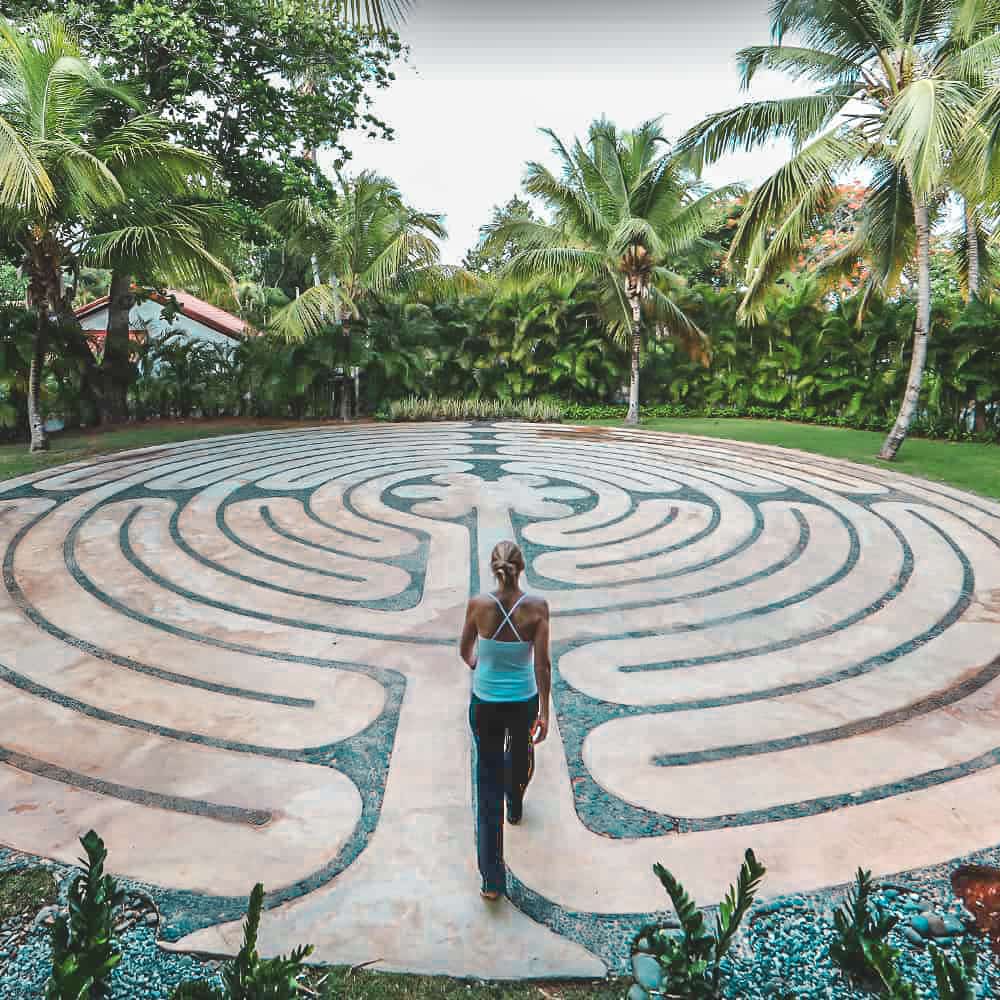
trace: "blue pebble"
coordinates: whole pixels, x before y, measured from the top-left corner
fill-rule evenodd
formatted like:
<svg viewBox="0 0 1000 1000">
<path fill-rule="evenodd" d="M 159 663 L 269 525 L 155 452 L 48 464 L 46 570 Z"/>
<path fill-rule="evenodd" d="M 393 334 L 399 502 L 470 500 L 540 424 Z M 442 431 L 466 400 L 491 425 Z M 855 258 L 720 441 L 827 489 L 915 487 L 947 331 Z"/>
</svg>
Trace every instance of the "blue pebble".
<svg viewBox="0 0 1000 1000">
<path fill-rule="evenodd" d="M 927 918 L 923 916 L 918 915 L 910 918 L 910 927 L 925 938 L 932 936 Z"/>
</svg>

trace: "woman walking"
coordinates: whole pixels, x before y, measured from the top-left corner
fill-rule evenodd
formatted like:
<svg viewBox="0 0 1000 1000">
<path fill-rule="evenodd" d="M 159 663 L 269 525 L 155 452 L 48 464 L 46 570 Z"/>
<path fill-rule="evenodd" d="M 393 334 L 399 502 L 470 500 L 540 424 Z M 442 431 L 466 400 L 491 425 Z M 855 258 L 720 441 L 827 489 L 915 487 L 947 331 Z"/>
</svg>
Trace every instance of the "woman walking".
<svg viewBox="0 0 1000 1000">
<path fill-rule="evenodd" d="M 521 820 L 524 794 L 534 769 L 533 744 L 543 742 L 548 732 L 551 667 L 549 651 L 549 609 L 546 600 L 529 596 L 520 589 L 520 576 L 525 567 L 523 554 L 515 542 L 505 541 L 494 547 L 490 566 L 499 586 L 496 591 L 470 599 L 460 642 L 460 655 L 474 673 L 469 715 L 475 745 L 477 797 L 476 805 L 479 872 L 482 877 L 481 896 L 494 901 L 506 891 L 506 869 L 503 857 L 503 805 L 506 797 L 508 823 L 517 824 Z"/>
</svg>

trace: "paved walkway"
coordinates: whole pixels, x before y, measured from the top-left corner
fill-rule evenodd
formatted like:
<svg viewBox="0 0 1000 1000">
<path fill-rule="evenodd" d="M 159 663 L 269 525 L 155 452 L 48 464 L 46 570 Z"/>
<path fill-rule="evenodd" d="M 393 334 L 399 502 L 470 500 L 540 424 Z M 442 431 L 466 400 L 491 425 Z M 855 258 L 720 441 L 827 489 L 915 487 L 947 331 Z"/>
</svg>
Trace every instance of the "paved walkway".
<svg viewBox="0 0 1000 1000">
<path fill-rule="evenodd" d="M 0 552 L 5 553 L 0 609 L 0 844 L 70 862 L 78 856 L 77 835 L 93 826 L 107 839 L 112 869 L 157 889 L 168 947 L 225 953 L 237 950 L 245 896 L 258 879 L 271 893 L 260 940 L 268 953 L 311 941 L 321 961 L 485 977 L 600 975 L 625 929 L 666 904 L 650 866 L 658 860 L 676 872 L 701 904 L 717 902 L 749 845 L 768 866 L 769 895 L 845 883 L 860 863 L 882 874 L 941 862 L 993 844 L 1000 825 L 1000 505 L 895 474 L 781 450 L 671 435 L 514 425 L 411 425 L 280 431 L 161 448 L 0 484 Z M 492 907 L 479 899 L 471 805 L 469 673 L 457 656 L 456 640 L 469 591 L 489 585 L 488 553 L 498 539 L 515 535 L 526 549 L 530 588 L 553 606 L 555 718 L 526 800 L 523 825 L 505 831 L 512 898 Z"/>
</svg>

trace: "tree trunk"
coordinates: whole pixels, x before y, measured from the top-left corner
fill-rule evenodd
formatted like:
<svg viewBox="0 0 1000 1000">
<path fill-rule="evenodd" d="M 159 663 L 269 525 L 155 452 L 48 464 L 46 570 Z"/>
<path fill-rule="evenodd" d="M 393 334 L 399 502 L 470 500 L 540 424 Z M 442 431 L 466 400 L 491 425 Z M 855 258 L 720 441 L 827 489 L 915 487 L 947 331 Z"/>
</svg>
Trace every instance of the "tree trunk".
<svg viewBox="0 0 1000 1000">
<path fill-rule="evenodd" d="M 905 393 L 896 420 L 879 453 L 879 458 L 886 460 L 894 459 L 907 434 L 918 405 L 927 352 L 927 342 L 929 333 L 931 304 L 930 269 L 930 231 L 927 205 L 925 201 L 915 207 L 915 220 L 917 236 L 918 296 L 916 321 L 913 334 L 912 355 Z"/>
<path fill-rule="evenodd" d="M 101 366 L 102 384 L 101 402 L 102 421 L 106 423 L 120 422 L 127 417 L 127 395 L 131 377 L 129 354 L 129 315 L 135 299 L 131 292 L 131 275 L 121 273 L 117 270 L 112 273 L 109 293 L 107 329 Z"/>
<path fill-rule="evenodd" d="M 345 320 L 342 325 L 343 348 L 344 352 L 341 400 L 341 419 L 347 422 L 350 418 L 350 396 L 352 383 L 349 366 L 351 342 L 349 325 Z"/>
<path fill-rule="evenodd" d="M 978 231 L 974 212 L 971 203 L 966 199 L 964 203 L 966 241 L 968 258 L 967 262 L 968 276 L 968 301 L 978 298 L 980 287 L 980 261 Z M 982 407 L 974 397 L 968 404 L 973 417 L 973 427 L 976 432 L 986 431 L 985 415 Z"/>
<path fill-rule="evenodd" d="M 639 422 L 639 374 L 641 347 L 641 300 L 637 295 L 631 297 L 632 317 L 631 346 L 631 362 L 629 400 L 629 405 L 625 423 L 636 426 Z"/>
<path fill-rule="evenodd" d="M 49 444 L 40 405 L 40 390 L 43 373 L 45 350 L 44 343 L 46 318 L 43 310 L 36 306 L 38 310 L 37 324 L 34 339 L 29 376 L 28 397 L 27 401 L 30 437 L 30 453 L 48 450 Z"/>
<path fill-rule="evenodd" d="M 980 266 L 978 232 L 973 208 L 969 201 L 965 200 L 964 204 L 965 214 L 965 225 L 968 259 L 968 285 L 969 299 L 978 297 L 980 285 Z"/>
</svg>

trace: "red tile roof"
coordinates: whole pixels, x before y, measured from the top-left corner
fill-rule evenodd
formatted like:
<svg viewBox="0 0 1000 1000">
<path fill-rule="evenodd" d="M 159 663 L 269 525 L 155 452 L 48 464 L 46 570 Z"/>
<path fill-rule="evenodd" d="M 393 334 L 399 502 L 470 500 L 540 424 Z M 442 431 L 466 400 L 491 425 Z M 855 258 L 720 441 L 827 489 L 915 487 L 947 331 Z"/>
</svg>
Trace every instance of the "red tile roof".
<svg viewBox="0 0 1000 1000">
<path fill-rule="evenodd" d="M 155 293 L 149 297 L 160 304 L 167 304 L 170 295 L 174 296 L 180 306 L 183 315 L 215 331 L 234 338 L 240 339 L 252 331 L 245 321 L 186 292 L 170 289 L 165 297 Z M 82 318 L 107 306 L 109 300 L 109 296 L 103 296 L 75 309 L 75 313 L 78 318 Z"/>
</svg>

